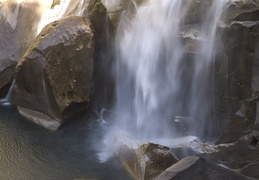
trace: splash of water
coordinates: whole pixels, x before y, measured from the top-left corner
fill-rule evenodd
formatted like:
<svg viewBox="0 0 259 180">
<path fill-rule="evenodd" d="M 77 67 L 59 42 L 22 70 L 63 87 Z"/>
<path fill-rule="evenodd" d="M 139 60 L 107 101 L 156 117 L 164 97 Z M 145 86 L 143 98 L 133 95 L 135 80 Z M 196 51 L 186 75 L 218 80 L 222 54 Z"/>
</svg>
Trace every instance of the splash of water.
<svg viewBox="0 0 259 180">
<path fill-rule="evenodd" d="M 111 138 L 116 130 L 123 130 L 127 132 L 137 139 L 145 141 L 150 141 L 157 138 L 167 138 L 178 137 L 181 135 L 195 135 L 201 138 L 212 135 L 206 132 L 211 126 L 213 110 L 213 100 L 214 96 L 212 87 L 213 85 L 213 63 L 216 53 L 216 29 L 218 21 L 224 5 L 224 0 L 219 0 L 209 1 L 206 11 L 200 13 L 205 13 L 197 21 L 197 25 L 184 23 L 190 18 L 191 5 L 195 1 L 169 0 L 150 0 L 147 5 L 142 7 L 138 10 L 135 18 L 130 25 L 125 25 L 121 24 L 118 37 L 118 56 L 115 69 L 116 85 L 116 103 L 113 111 L 122 113 L 116 117 L 115 125 L 105 138 L 105 142 L 109 143 L 108 138 Z M 186 47 L 191 41 L 195 48 Z M 184 126 L 182 129 L 176 124 L 180 122 Z M 188 128 L 186 134 L 182 132 Z"/>
</svg>

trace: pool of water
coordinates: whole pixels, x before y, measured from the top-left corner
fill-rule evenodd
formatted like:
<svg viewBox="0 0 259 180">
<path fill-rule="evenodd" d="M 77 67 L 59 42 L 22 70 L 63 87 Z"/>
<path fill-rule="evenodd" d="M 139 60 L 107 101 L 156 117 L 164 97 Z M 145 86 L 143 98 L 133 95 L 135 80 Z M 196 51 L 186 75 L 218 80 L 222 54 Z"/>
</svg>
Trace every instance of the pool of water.
<svg viewBox="0 0 259 180">
<path fill-rule="evenodd" d="M 113 158 L 104 163 L 99 163 L 97 156 L 96 157 L 97 152 L 94 146 L 97 137 L 100 132 L 96 126 L 89 125 L 85 117 L 80 118 L 66 125 L 59 130 L 54 132 L 52 132 L 37 126 L 21 117 L 15 109 L 9 106 L 0 106 L 0 179 L 17 180 L 73 180 L 77 179 L 92 180 L 129 180 L 131 179 L 125 171 L 118 160 L 119 159 Z"/>
</svg>

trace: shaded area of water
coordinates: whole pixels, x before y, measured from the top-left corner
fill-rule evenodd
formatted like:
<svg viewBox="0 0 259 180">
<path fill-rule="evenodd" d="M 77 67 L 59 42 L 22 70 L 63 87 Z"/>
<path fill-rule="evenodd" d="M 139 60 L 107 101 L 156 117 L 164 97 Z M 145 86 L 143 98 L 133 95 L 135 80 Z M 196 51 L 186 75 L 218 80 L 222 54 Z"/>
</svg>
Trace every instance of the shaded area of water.
<svg viewBox="0 0 259 180">
<path fill-rule="evenodd" d="M 97 128 L 99 126 L 92 126 L 88 124 L 85 117 L 77 120 L 54 132 L 49 131 L 35 125 L 23 119 L 16 110 L 10 107 L 0 105 L 0 175 L 0 179 L 12 179 L 63 180 L 79 179 L 104 180 L 127 180 L 131 179 L 115 157 L 104 163 L 99 163 L 93 146 L 93 142 L 100 132 Z"/>
</svg>

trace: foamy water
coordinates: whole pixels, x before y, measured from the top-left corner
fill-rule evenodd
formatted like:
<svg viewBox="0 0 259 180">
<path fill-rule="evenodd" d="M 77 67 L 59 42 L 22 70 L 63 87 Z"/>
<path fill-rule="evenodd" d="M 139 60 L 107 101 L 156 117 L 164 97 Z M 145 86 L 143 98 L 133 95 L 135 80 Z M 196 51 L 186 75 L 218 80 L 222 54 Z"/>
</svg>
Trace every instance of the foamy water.
<svg viewBox="0 0 259 180">
<path fill-rule="evenodd" d="M 117 88 L 117 101 L 114 110 L 115 111 L 135 118 L 133 119 L 118 120 L 118 126 L 144 139 L 150 137 L 175 135 L 175 128 L 172 124 L 175 116 L 183 116 L 192 117 L 196 119 L 200 126 L 204 124 L 206 129 L 206 122 L 210 115 L 214 96 L 208 97 L 212 78 L 211 76 L 212 66 L 216 51 L 215 39 L 216 27 L 224 2 L 223 0 L 214 1 L 202 20 L 197 31 L 201 34 L 193 39 L 198 41 L 195 53 L 188 62 L 187 54 L 184 50 L 184 44 L 180 36 L 185 33 L 184 19 L 186 13 L 191 4 L 180 0 L 166 0 L 160 1 L 150 0 L 149 5 L 139 9 L 136 16 L 131 25 L 122 26 L 118 33 L 123 36 L 119 41 L 118 57 L 116 66 Z M 199 129 L 202 133 L 203 129 Z"/>
<path fill-rule="evenodd" d="M 143 142 L 156 140 L 154 143 L 163 144 L 165 139 L 171 139 L 171 144 L 179 144 L 179 138 L 183 135 L 190 135 L 196 139 L 213 136 L 212 130 L 207 130 L 214 126 L 213 122 L 214 100 L 215 98 L 213 90 L 213 65 L 215 57 L 217 53 L 216 34 L 216 29 L 225 1 L 221 0 L 210 1 L 211 3 L 204 12 L 199 12 L 202 16 L 197 18 L 197 24 L 185 24 L 185 18 L 192 6 L 192 1 L 173 0 L 151 0 L 144 6 L 139 8 L 136 15 L 131 24 L 125 24 L 122 19 L 118 33 L 118 54 L 116 64 L 114 69 L 116 80 L 116 102 L 113 111 L 122 115 L 115 117 L 115 124 L 111 131 L 108 132 L 104 140 L 107 145 L 112 144 L 110 138 L 116 138 L 116 131 L 121 130 L 126 132 L 134 138 Z M 188 40 L 195 42 L 196 47 L 187 52 L 185 47 Z M 188 138 L 183 142 L 193 145 L 195 141 Z M 182 117 L 180 123 L 183 127 L 179 128 L 176 124 L 178 120 L 176 117 Z M 204 151 L 210 151 L 210 146 Z"/>
</svg>

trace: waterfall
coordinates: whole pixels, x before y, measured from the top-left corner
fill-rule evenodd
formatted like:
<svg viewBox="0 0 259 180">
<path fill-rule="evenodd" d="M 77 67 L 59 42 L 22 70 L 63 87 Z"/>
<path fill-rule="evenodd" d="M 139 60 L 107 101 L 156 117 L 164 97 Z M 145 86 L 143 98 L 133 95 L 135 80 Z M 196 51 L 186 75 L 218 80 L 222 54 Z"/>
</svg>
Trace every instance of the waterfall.
<svg viewBox="0 0 259 180">
<path fill-rule="evenodd" d="M 13 90 L 13 88 L 15 84 L 15 80 L 12 80 L 12 82 L 8 92 L 5 97 L 6 98 L 0 99 L 0 104 L 3 105 L 12 105 L 10 103 L 11 99 L 11 95 Z"/>
<path fill-rule="evenodd" d="M 216 29 L 224 3 L 222 0 L 207 1 L 206 8 L 200 8 L 205 12 L 199 12 L 200 15 L 194 23 L 187 23 L 190 14 L 193 1 L 171 0 L 151 0 L 146 4 L 139 8 L 131 24 L 124 24 L 122 19 L 118 33 L 118 39 L 117 60 L 114 69 L 116 80 L 116 102 L 113 111 L 122 114 L 116 117 L 114 128 L 126 131 L 134 137 L 143 140 L 151 140 L 157 138 L 161 138 L 178 137 L 184 135 L 193 135 L 203 138 L 211 135 L 211 129 L 206 129 L 213 126 L 213 102 L 214 98 L 213 85 L 213 63 L 217 52 L 216 39 Z"/>
</svg>

